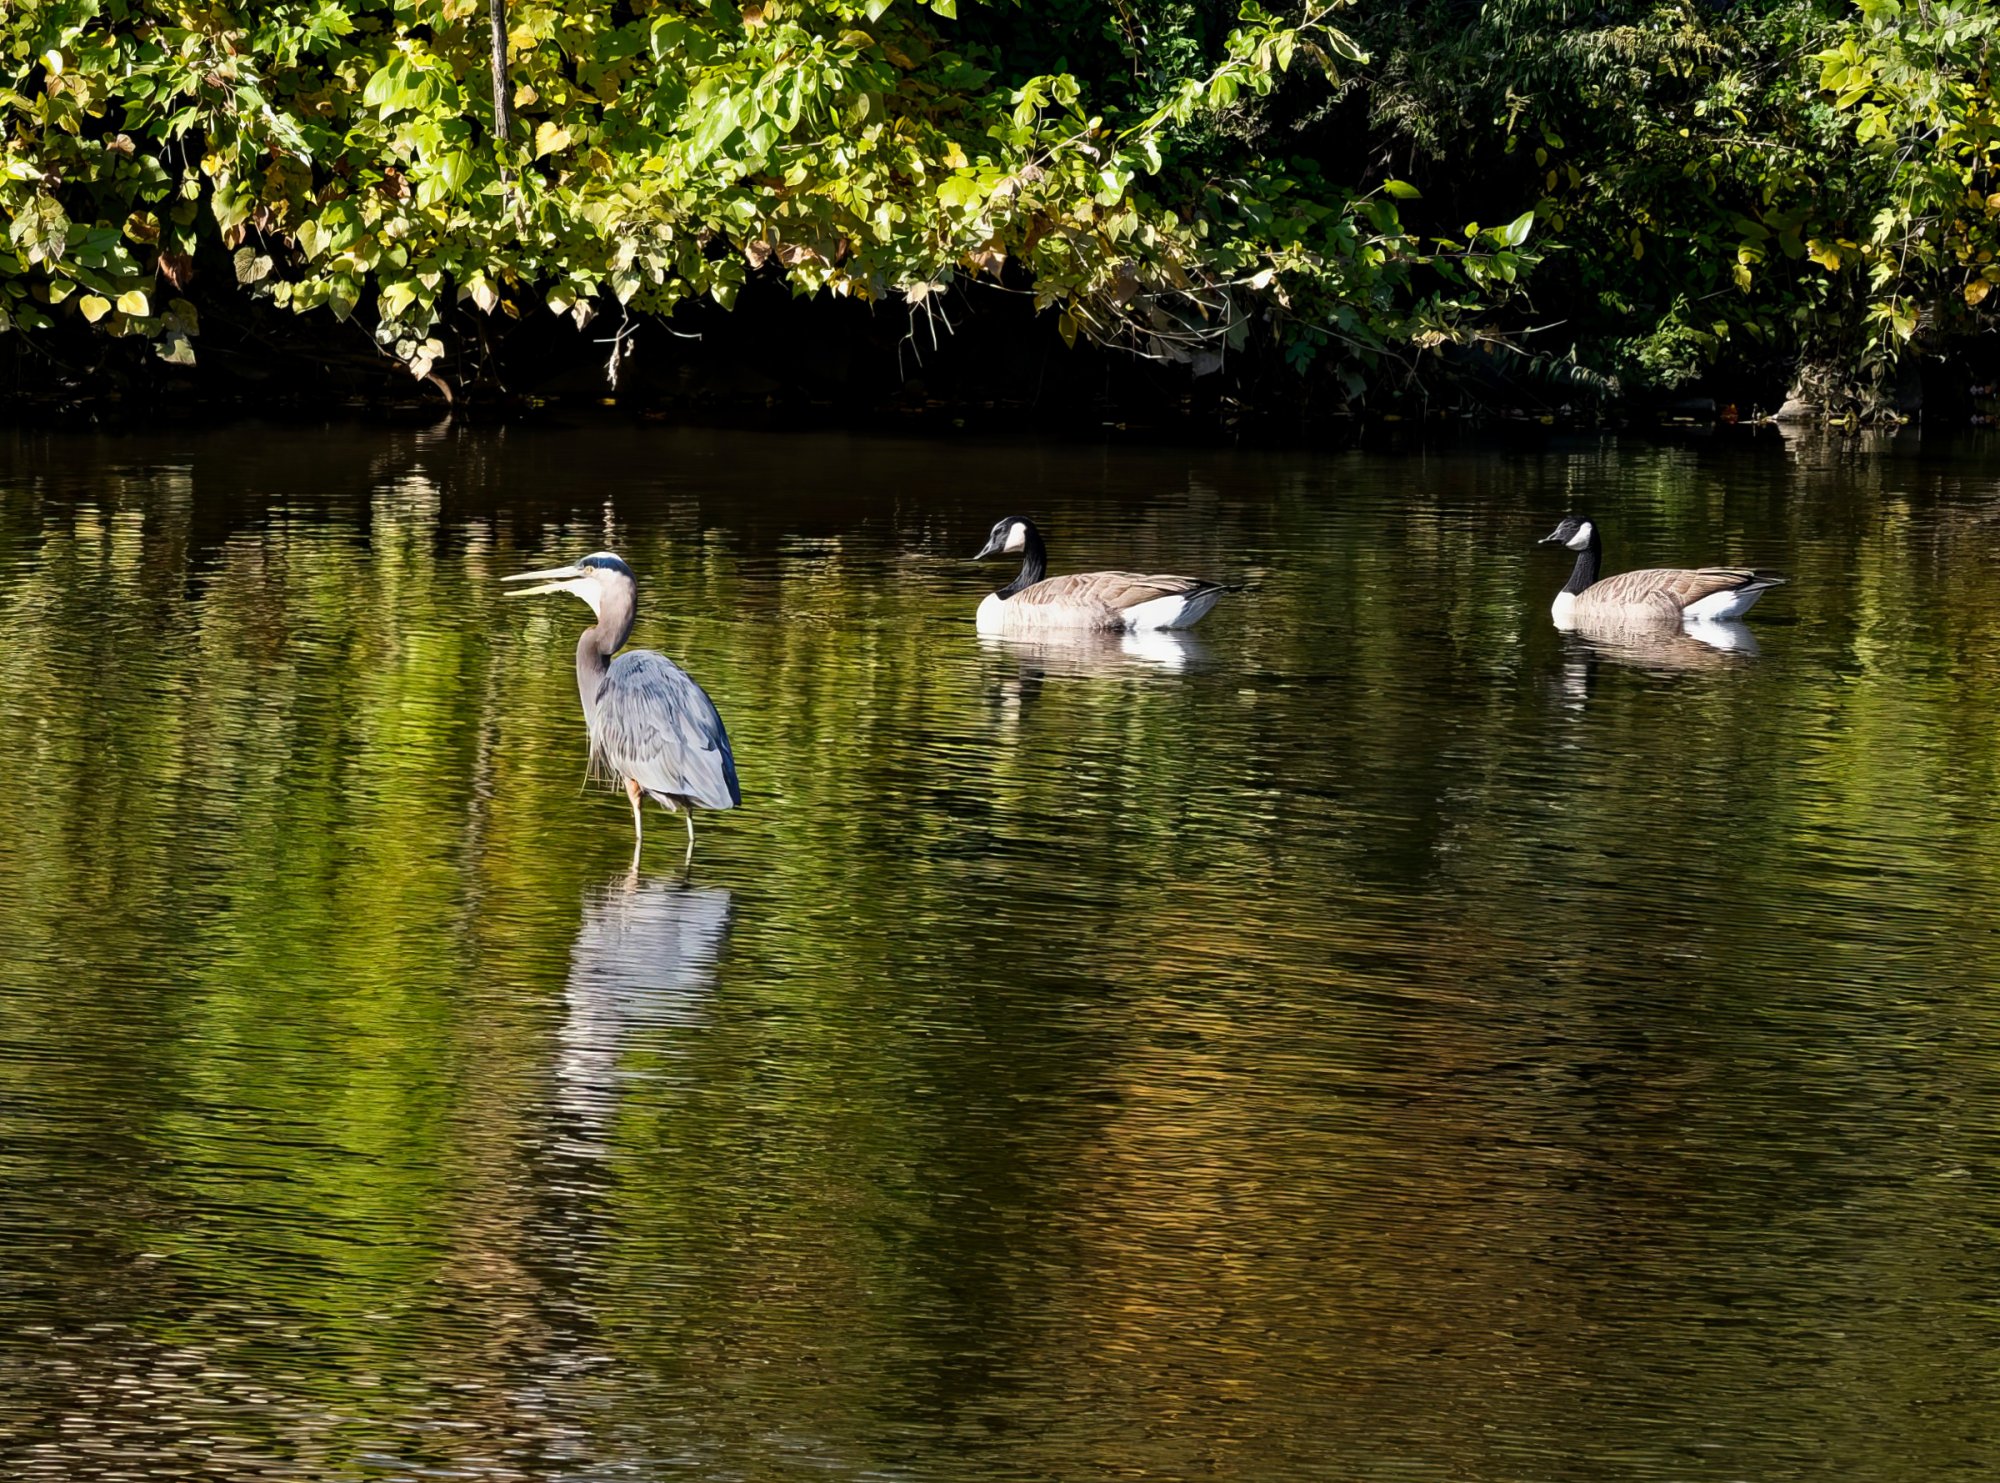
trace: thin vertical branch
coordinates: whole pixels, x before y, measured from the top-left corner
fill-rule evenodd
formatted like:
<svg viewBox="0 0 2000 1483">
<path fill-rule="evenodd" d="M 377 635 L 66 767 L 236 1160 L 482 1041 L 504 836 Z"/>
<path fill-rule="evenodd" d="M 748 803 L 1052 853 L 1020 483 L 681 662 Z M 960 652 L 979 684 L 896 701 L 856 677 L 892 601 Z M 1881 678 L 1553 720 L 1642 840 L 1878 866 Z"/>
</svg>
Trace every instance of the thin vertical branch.
<svg viewBox="0 0 2000 1483">
<path fill-rule="evenodd" d="M 493 103 L 493 130 L 496 141 L 504 146 L 511 139 L 511 117 L 510 90 L 507 72 L 507 33 L 505 0 L 489 0 L 491 39 L 490 51 Z"/>
<path fill-rule="evenodd" d="M 501 151 L 500 179 L 506 190 L 505 200 L 519 222 L 525 224 L 524 204 L 520 193 L 515 189 L 513 172 L 505 162 L 505 153 L 512 140 L 511 92 L 507 66 L 507 28 L 505 0 L 489 0 L 491 77 L 492 83 L 492 123 L 496 148 Z"/>
</svg>

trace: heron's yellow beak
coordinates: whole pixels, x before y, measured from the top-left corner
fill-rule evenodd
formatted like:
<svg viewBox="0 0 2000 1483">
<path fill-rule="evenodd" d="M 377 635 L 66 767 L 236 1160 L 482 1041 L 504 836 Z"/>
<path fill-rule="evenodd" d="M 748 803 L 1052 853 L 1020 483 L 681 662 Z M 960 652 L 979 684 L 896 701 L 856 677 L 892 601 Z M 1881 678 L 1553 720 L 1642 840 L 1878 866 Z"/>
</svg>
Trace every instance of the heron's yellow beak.
<svg viewBox="0 0 2000 1483">
<path fill-rule="evenodd" d="M 506 576 L 500 580 L 510 583 L 536 582 L 541 585 L 517 589 L 506 594 L 511 597 L 538 595 L 553 592 L 570 590 L 567 584 L 583 575 L 582 570 L 574 565 L 528 572 Z"/>
</svg>

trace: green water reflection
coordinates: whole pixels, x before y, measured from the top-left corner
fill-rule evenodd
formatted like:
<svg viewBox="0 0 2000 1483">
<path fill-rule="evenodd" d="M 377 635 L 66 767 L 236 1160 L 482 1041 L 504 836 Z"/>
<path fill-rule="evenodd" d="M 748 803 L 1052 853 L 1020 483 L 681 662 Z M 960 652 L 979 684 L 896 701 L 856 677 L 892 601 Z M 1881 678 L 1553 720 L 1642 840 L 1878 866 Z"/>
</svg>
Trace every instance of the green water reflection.
<svg viewBox="0 0 2000 1483">
<path fill-rule="evenodd" d="M 1421 457 L 1252 456 L 609 430 L 486 433 L 256 430 L 159 438 L 14 435 L 0 464 L 0 1470 L 10 1477 L 938 1478 L 1937 1479 L 1999 1468 L 2000 919 L 2000 449 L 1978 444 L 1636 446 L 1608 441 Z M 581 604 L 503 602 L 499 575 L 608 546 L 641 576 L 640 642 L 674 654 L 718 700 L 738 751 L 745 809 L 705 819 L 692 875 L 660 825 L 634 878 L 623 798 L 588 789 L 570 660 Z M 1041 520 L 1058 570 L 1144 565 L 1247 583 L 1185 643 L 1051 650 L 978 641 L 969 620 L 990 573 L 963 560 L 1005 512 Z M 1547 624 L 1564 563 L 1529 544 L 1573 505 L 1599 516 L 1616 566 L 1732 559 L 1793 574 L 1757 612 L 1761 655 L 1599 650 Z"/>
</svg>

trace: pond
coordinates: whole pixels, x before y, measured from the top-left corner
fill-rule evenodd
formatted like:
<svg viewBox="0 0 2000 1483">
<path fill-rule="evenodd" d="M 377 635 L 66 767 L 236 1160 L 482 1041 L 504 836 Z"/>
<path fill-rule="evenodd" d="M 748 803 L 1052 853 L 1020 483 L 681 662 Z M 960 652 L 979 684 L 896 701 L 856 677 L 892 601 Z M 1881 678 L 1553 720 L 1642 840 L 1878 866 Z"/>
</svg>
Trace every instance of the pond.
<svg viewBox="0 0 2000 1483">
<path fill-rule="evenodd" d="M 6 434 L 0 458 L 0 1473 L 11 1479 L 887 1479 L 1930 1480 L 2000 1471 L 2000 445 L 1594 438 L 1431 454 L 1271 454 L 687 431 L 621 425 L 496 431 L 248 427 L 156 435 Z M 679 822 L 655 812 L 637 872 L 623 796 L 587 786 L 571 651 L 589 613 L 567 596 L 505 602 L 499 577 L 603 548 L 622 552 L 641 579 L 637 642 L 671 653 L 715 696 L 735 741 L 745 806 L 702 817 L 691 870 Z M 967 561 L 1003 513 L 1040 521 L 1056 572 L 1132 565 L 1242 584 L 1187 639 L 1041 648 L 977 638 L 972 610 L 1009 571 Z M 1532 543 L 1571 507 L 1598 518 L 1611 567 L 1735 561 L 1791 575 L 1751 616 L 1757 651 L 1591 645 L 1548 621 L 1568 559 Z"/>
</svg>

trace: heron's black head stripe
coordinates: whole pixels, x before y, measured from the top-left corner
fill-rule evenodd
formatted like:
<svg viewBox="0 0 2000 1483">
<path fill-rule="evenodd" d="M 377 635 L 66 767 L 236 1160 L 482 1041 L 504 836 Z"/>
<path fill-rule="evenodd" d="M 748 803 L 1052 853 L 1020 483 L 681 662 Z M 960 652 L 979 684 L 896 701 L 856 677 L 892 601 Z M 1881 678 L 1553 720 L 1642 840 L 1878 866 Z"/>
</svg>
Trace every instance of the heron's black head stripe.
<svg viewBox="0 0 2000 1483">
<path fill-rule="evenodd" d="M 574 564 L 580 569 L 591 569 L 600 570 L 619 575 L 636 582 L 634 574 L 627 564 L 615 553 L 601 552 L 586 556 Z"/>
</svg>

